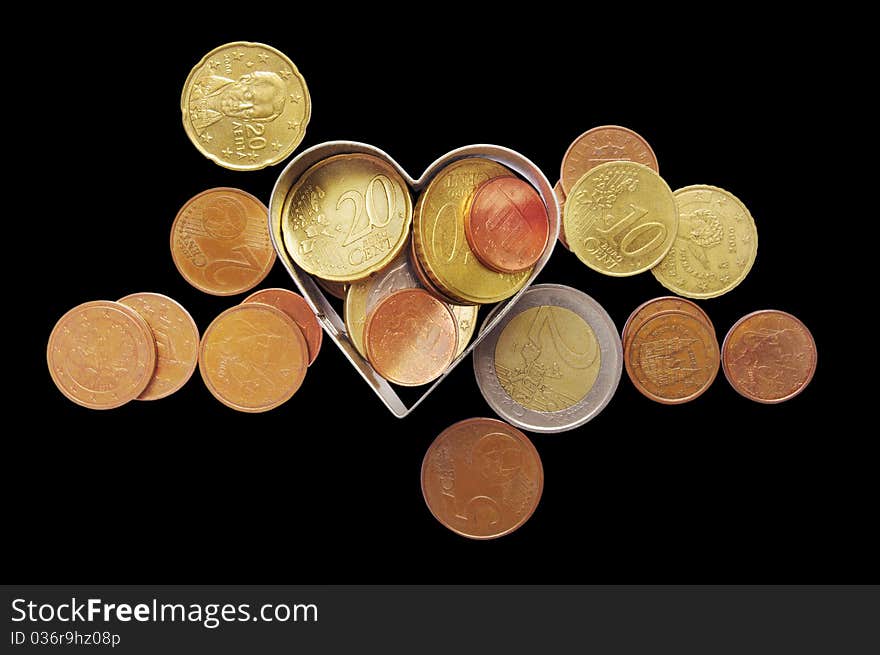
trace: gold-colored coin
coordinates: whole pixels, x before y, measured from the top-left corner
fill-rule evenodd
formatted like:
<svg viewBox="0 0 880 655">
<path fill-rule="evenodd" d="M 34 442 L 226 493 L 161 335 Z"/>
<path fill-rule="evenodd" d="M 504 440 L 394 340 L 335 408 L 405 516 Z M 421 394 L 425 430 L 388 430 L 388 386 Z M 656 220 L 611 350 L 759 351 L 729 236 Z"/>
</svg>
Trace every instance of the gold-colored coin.
<svg viewBox="0 0 880 655">
<path fill-rule="evenodd" d="M 676 239 L 667 255 L 651 272 L 664 287 L 679 295 L 699 299 L 716 297 L 734 289 L 746 276 L 756 260 L 758 237 L 753 218 L 743 203 L 731 193 L 720 188 L 707 185 L 693 185 L 674 191 L 674 197 L 679 211 L 679 227 Z"/>
<path fill-rule="evenodd" d="M 449 306 L 458 325 L 458 346 L 454 357 L 458 357 L 465 349 L 468 345 L 475 331 L 477 322 L 477 318 L 479 307 L 478 305 L 464 305 L 450 304 Z"/>
<path fill-rule="evenodd" d="M 236 170 L 254 170 L 278 163 L 288 157 L 301 142 L 311 115 L 310 96 L 304 79 L 290 59 L 278 50 L 260 43 L 234 42 L 220 46 L 208 53 L 191 71 L 184 85 L 181 97 L 181 108 L 184 128 L 188 137 L 203 155 L 225 168 Z"/>
<path fill-rule="evenodd" d="M 612 276 L 629 276 L 648 270 L 658 263 L 668 252 L 675 238 L 678 225 L 678 212 L 672 192 L 664 180 L 652 169 L 638 163 L 621 161 L 602 164 L 585 173 L 574 185 L 566 200 L 564 212 L 564 232 L 571 249 L 584 264 L 601 273 Z"/>
<path fill-rule="evenodd" d="M 307 272 L 329 281 L 346 282 L 362 279 L 386 266 L 400 251 L 406 243 L 412 219 L 412 201 L 405 182 L 395 168 L 377 157 L 363 154 L 341 154 L 322 160 L 305 171 L 288 194 L 282 213 L 282 229 L 285 246 L 295 262 Z"/>
<path fill-rule="evenodd" d="M 525 310 L 510 321 L 499 336 L 495 350 L 495 366 L 497 377 L 505 391 L 518 403 L 528 409 L 541 412 L 561 411 L 576 404 L 583 399 L 594 385 L 601 367 L 601 348 L 592 327 L 576 313 L 566 308 L 555 306 L 539 306 Z M 540 380 L 539 389 L 534 386 L 534 380 Z"/>
<path fill-rule="evenodd" d="M 355 348 L 362 357 L 367 357 L 363 339 L 367 308 L 367 300 L 370 285 L 368 280 L 359 282 L 349 285 L 344 302 L 344 320 L 349 337 Z"/>
<path fill-rule="evenodd" d="M 444 168 L 434 177 L 419 197 L 414 214 L 413 238 L 416 252 L 425 273 L 443 294 L 464 304 L 494 303 L 509 297 L 525 285 L 533 268 L 515 273 L 502 273 L 493 271 L 479 262 L 468 245 L 464 226 L 469 200 L 478 186 L 489 179 L 512 175 L 511 171 L 494 161 L 480 158 L 466 158 L 455 162 Z"/>
</svg>

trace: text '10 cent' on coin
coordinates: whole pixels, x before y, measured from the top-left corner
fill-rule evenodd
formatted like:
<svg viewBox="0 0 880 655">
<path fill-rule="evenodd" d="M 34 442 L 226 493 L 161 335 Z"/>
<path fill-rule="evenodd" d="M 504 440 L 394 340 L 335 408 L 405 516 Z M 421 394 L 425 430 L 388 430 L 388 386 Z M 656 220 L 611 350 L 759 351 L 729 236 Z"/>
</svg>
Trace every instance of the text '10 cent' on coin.
<svg viewBox="0 0 880 655">
<path fill-rule="evenodd" d="M 191 71 L 184 85 L 181 97 L 181 109 L 185 132 L 197 149 L 205 156 L 221 166 L 235 170 L 254 170 L 278 163 L 288 157 L 303 139 L 311 114 L 311 99 L 304 79 L 290 58 L 274 48 L 260 43 L 234 42 L 220 46 L 208 53 Z"/>
<path fill-rule="evenodd" d="M 471 249 L 476 257 L 487 267 L 502 273 L 515 273 L 532 268 L 545 250 L 549 232 L 549 221 L 547 209 L 537 191 L 528 183 L 516 177 L 498 177 L 487 181 L 477 187 L 470 199 L 465 218 L 465 234 Z"/>
<path fill-rule="evenodd" d="M 51 378 L 62 393 L 73 402 L 90 409 L 108 409 L 118 407 L 138 397 L 144 390 L 152 378 L 156 363 L 156 348 L 152 332 L 144 319 L 130 307 L 112 301 L 91 301 L 73 308 L 63 315 L 52 330 L 47 348 L 47 361 Z"/>
<path fill-rule="evenodd" d="M 174 300 L 161 294 L 144 292 L 132 294 L 120 299 L 118 302 L 136 311 L 147 322 L 155 341 L 157 357 L 154 373 L 147 386 L 137 399 L 142 400 L 155 400 L 169 396 L 185 385 L 192 375 L 197 365 L 200 335 L 197 326 L 188 311 Z"/>
<path fill-rule="evenodd" d="M 660 176 L 648 167 L 632 162 L 610 162 L 593 168 L 575 183 L 566 199 L 564 214 L 565 235 L 572 250 L 582 262 L 597 272 L 613 276 L 633 275 L 650 269 L 664 257 L 674 241 L 678 226 L 678 212 L 672 192 Z"/>
<path fill-rule="evenodd" d="M 720 354 L 713 327 L 698 312 L 671 310 L 654 314 L 637 326 L 632 326 L 627 335 L 627 342 L 624 354 L 626 370 L 635 387 L 644 395 L 652 400 L 665 404 L 679 404 L 693 400 L 703 394 L 715 380 L 720 364 Z"/>
<path fill-rule="evenodd" d="M 308 346 L 301 331 L 292 318 L 276 307 L 259 303 L 244 303 L 222 312 L 205 331 L 200 345 L 199 368 L 203 379 L 210 392 L 222 403 L 233 409 L 244 412 L 262 412 L 275 408 L 290 399 L 299 388 L 305 376 L 309 359 Z"/>
<path fill-rule="evenodd" d="M 541 498 L 544 482 L 543 466 L 534 445 L 522 432 L 502 421 L 486 418 L 472 418 L 454 424 L 439 434 L 427 451 L 421 468 L 421 484 L 424 498 L 430 511 L 440 523 L 461 536 L 483 540 L 504 536 L 522 526 L 533 514 Z"/>
<path fill-rule="evenodd" d="M 772 404 L 789 400 L 803 391 L 812 379 L 817 366 L 817 349 L 812 335 L 805 325 L 793 315 L 777 310 L 762 310 L 746 315 L 734 324 L 725 338 L 722 349 L 724 373 L 732 387 L 743 396 L 757 402 Z"/>
<path fill-rule="evenodd" d="M 204 191 L 187 201 L 178 213 L 172 225 L 170 246 L 173 260 L 179 272 L 191 285 L 204 292 L 220 296 L 235 295 L 249 290 L 261 282 L 270 271 L 276 257 L 268 232 L 268 210 L 257 198 L 239 189 L 219 187 Z"/>
<path fill-rule="evenodd" d="M 494 329 L 474 349 L 475 375 L 481 392 L 488 403 L 503 419 L 530 431 L 550 433 L 570 430 L 584 424 L 598 414 L 609 402 L 618 386 L 623 366 L 620 340 L 612 319 L 595 300 L 579 291 L 562 285 L 542 284 L 527 289 Z M 488 323 L 494 316 L 494 311 L 485 319 Z"/>
<path fill-rule="evenodd" d="M 282 230 L 285 247 L 295 262 L 308 273 L 329 281 L 348 282 L 360 280 L 388 265 L 406 244 L 412 219 L 412 201 L 407 185 L 398 171 L 389 163 L 373 155 L 353 153 L 336 155 L 318 162 L 302 174 L 286 197 L 282 211 Z"/>
<path fill-rule="evenodd" d="M 663 286 L 676 294 L 698 299 L 717 297 L 735 288 L 747 275 L 756 259 L 758 236 L 754 220 L 745 205 L 731 193 L 720 188 L 707 185 L 693 185 L 676 190 L 674 194 L 679 216 L 679 226 L 676 238 L 666 256 L 652 269 L 652 273 Z"/>
<path fill-rule="evenodd" d="M 309 353 L 309 366 L 315 361 L 322 345 L 323 331 L 315 313 L 302 296 L 286 289 L 278 288 L 269 288 L 258 291 L 245 298 L 244 303 L 255 302 L 273 306 L 287 314 L 297 324 L 306 340 Z"/>
<path fill-rule="evenodd" d="M 364 342 L 367 358 L 379 374 L 390 381 L 403 386 L 415 386 L 425 384 L 439 377 L 451 363 L 457 351 L 458 324 L 448 306 L 422 289 L 402 289 L 384 298 L 368 316 L 365 327 Z"/>
<path fill-rule="evenodd" d="M 594 127 L 574 140 L 564 155 L 561 170 L 561 183 L 565 194 L 570 194 L 575 184 L 585 173 L 602 164 L 615 161 L 632 161 L 646 166 L 659 173 L 657 158 L 648 142 L 634 131 L 624 127 L 612 125 Z"/>
</svg>

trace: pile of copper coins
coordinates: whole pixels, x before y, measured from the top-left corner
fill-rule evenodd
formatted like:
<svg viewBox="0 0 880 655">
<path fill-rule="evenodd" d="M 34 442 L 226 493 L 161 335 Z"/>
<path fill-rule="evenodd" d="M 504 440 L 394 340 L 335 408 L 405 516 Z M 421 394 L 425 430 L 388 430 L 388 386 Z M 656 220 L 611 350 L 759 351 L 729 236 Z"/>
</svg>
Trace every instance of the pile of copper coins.
<svg viewBox="0 0 880 655">
<path fill-rule="evenodd" d="M 476 383 L 490 407 L 504 420 L 472 417 L 449 426 L 430 445 L 422 463 L 421 482 L 426 505 L 442 525 L 474 540 L 500 537 L 520 527 L 535 512 L 544 486 L 544 472 L 536 447 L 520 429 L 538 433 L 562 432 L 586 424 L 612 400 L 624 369 L 635 387 L 648 399 L 669 405 L 694 401 L 710 387 L 720 368 L 737 393 L 760 403 L 780 403 L 804 391 L 816 368 L 816 346 L 808 329 L 796 317 L 778 310 L 759 310 L 733 324 L 720 348 L 710 316 L 693 301 L 727 294 L 747 277 L 757 254 L 757 230 L 748 208 L 731 193 L 715 186 L 692 185 L 673 191 L 660 176 L 656 154 L 641 136 L 622 126 L 600 126 L 578 136 L 565 154 L 555 191 L 562 214 L 558 240 L 591 270 L 618 278 L 648 271 L 673 294 L 642 302 L 629 316 L 620 335 L 604 307 L 584 292 L 557 283 L 526 286 L 548 257 L 556 218 L 534 185 L 490 156 L 452 157 L 415 188 L 392 162 L 365 152 L 336 153 L 310 162 L 284 191 L 280 228 L 270 227 L 268 207 L 245 191 L 227 186 L 205 190 L 185 203 L 171 223 L 171 256 L 180 274 L 197 290 L 220 297 L 250 292 L 263 281 L 280 253 L 342 304 L 347 340 L 380 376 L 399 386 L 419 386 L 434 381 L 458 361 L 475 334 L 480 305 L 491 306 L 473 353 Z M 136 293 L 115 301 L 89 301 L 68 311 L 53 328 L 46 351 L 50 375 L 64 396 L 92 410 L 118 407 L 134 399 L 155 400 L 172 394 L 188 381 L 197 365 L 207 389 L 224 405 L 242 412 L 266 412 L 294 396 L 320 351 L 323 333 L 313 302 L 287 289 L 260 289 L 219 314 L 201 335 L 189 313 L 176 301 L 157 293 Z M 262 43 L 234 42 L 212 50 L 193 68 L 182 89 L 181 110 L 186 135 L 205 157 L 230 170 L 253 170 L 284 161 L 302 141 L 311 113 L 311 99 L 303 77 L 288 56 Z M 522 292 L 515 304 L 500 302 Z"/>
</svg>

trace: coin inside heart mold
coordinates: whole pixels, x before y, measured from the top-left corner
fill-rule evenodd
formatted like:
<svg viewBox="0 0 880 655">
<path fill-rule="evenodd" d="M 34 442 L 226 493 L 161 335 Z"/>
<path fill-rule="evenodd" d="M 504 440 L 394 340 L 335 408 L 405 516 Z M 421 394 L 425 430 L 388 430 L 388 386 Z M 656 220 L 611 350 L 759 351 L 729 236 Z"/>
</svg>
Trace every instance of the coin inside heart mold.
<svg viewBox="0 0 880 655">
<path fill-rule="evenodd" d="M 333 141 L 320 144 L 302 152 L 288 163 L 275 184 L 269 206 L 269 232 L 278 257 L 305 298 L 315 311 L 328 336 L 340 349 L 389 410 L 400 419 L 418 406 L 471 351 L 503 316 L 524 290 L 529 287 L 548 261 L 557 238 L 559 226 L 558 206 L 550 183 L 537 166 L 521 154 L 501 146 L 484 144 L 467 146 L 452 151 L 434 161 L 419 178 L 413 178 L 387 153 L 371 145 L 350 141 Z M 545 249 L 535 266 L 525 286 L 508 299 L 500 303 L 490 322 L 482 327 L 482 334 L 473 341 L 468 348 L 458 355 L 443 375 L 427 388 L 415 402 L 407 406 L 392 386 L 380 376 L 349 340 L 343 320 L 312 277 L 300 268 L 286 250 L 282 230 L 285 199 L 303 173 L 315 164 L 335 155 L 357 153 L 372 155 L 385 161 L 399 173 L 415 198 L 441 170 L 454 162 L 465 158 L 476 157 L 494 160 L 519 175 L 536 189 L 546 207 L 550 222 L 550 232 Z"/>
</svg>

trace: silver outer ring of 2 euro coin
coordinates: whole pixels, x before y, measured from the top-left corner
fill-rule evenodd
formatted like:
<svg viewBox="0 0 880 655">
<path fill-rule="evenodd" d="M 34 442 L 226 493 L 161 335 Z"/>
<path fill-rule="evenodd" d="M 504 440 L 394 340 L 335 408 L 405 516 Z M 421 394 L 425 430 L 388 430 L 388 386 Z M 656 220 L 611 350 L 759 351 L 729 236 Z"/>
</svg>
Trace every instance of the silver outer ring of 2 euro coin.
<svg viewBox="0 0 880 655">
<path fill-rule="evenodd" d="M 601 305 L 588 295 L 571 287 L 555 284 L 538 284 L 528 288 L 512 308 L 473 351 L 474 370 L 479 389 L 487 403 L 501 418 L 518 427 L 535 433 L 557 433 L 574 429 L 586 423 L 599 414 L 610 401 L 618 386 L 623 371 L 623 354 L 621 341 L 614 322 Z M 556 412 L 541 412 L 529 409 L 516 402 L 501 385 L 495 369 L 495 351 L 498 339 L 509 322 L 525 310 L 542 306 L 554 306 L 568 309 L 584 319 L 594 332 L 600 347 L 601 361 L 599 373 L 593 385 L 584 397 L 572 406 Z M 483 322 L 486 326 L 502 304 L 498 304 Z"/>
</svg>

